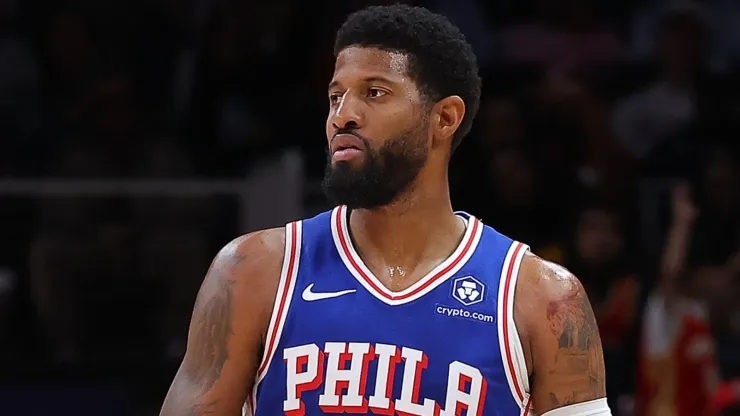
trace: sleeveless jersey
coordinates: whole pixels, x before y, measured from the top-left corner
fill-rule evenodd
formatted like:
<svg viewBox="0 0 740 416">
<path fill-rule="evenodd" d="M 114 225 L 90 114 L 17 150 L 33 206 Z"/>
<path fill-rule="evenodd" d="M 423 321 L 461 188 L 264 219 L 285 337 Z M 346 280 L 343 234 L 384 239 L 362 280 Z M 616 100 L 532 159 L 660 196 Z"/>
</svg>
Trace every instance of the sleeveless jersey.
<svg viewBox="0 0 740 416">
<path fill-rule="evenodd" d="M 399 292 L 391 292 L 370 271 L 353 247 L 348 230 L 348 209 L 341 206 L 310 219 L 286 225 L 286 246 L 281 278 L 254 389 L 245 405 L 244 413 L 260 416 L 292 415 L 322 415 L 328 413 L 376 414 L 381 415 L 517 416 L 530 414 L 529 388 L 526 365 L 513 318 L 514 291 L 521 261 L 528 247 L 505 237 L 467 213 L 456 213 L 467 221 L 466 234 L 452 255 L 411 287 Z"/>
</svg>

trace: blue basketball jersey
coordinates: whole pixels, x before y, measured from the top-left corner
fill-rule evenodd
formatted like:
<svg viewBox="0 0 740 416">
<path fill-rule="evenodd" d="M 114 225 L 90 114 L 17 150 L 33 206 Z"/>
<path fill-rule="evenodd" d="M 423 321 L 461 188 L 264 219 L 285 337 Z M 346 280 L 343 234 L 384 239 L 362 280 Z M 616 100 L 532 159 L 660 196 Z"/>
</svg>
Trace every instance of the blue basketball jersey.
<svg viewBox="0 0 740 416">
<path fill-rule="evenodd" d="M 503 236 L 471 215 L 458 213 L 467 222 L 467 230 L 460 244 L 450 257 L 408 289 L 398 292 L 388 290 L 362 261 L 352 244 L 348 228 L 348 209 L 342 206 L 313 218 L 288 224 L 286 228 L 286 246 L 282 273 L 255 386 L 245 406 L 245 413 L 262 416 L 344 413 L 389 415 L 501 416 L 526 415 L 530 413 L 529 387 L 522 347 L 513 320 L 513 298 L 520 262 L 529 247 Z"/>
</svg>

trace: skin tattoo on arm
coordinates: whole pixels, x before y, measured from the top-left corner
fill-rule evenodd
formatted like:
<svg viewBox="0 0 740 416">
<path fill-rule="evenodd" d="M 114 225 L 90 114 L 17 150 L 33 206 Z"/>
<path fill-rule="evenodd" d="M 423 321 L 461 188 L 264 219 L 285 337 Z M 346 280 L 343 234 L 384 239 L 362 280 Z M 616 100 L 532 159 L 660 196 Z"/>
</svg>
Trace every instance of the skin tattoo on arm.
<svg viewBox="0 0 740 416">
<path fill-rule="evenodd" d="M 219 259 L 209 272 L 197 296 L 190 326 L 187 352 L 165 402 L 162 415 L 174 414 L 192 416 L 216 414 L 221 404 L 218 398 L 208 397 L 213 388 L 221 378 L 222 372 L 229 357 L 229 342 L 234 334 L 232 324 L 234 308 L 233 293 L 237 268 L 247 257 L 243 255 L 235 252 Z"/>
<path fill-rule="evenodd" d="M 190 378 L 199 380 L 204 391 L 210 390 L 219 378 L 224 365 L 228 357 L 228 350 L 227 346 L 228 338 L 233 334 L 231 325 L 232 305 L 232 299 L 231 286 L 233 282 L 221 276 L 214 276 L 210 284 L 215 286 L 214 291 L 218 294 L 211 296 L 198 296 L 196 302 L 193 326 L 191 333 L 193 340 L 192 347 L 193 359 L 186 362 L 185 370 Z"/>
<path fill-rule="evenodd" d="M 233 333 L 231 322 L 233 310 L 233 294 L 232 290 L 234 269 L 247 257 L 241 254 L 235 253 L 223 267 L 219 267 L 206 285 L 208 289 L 199 294 L 196 300 L 193 326 L 191 336 L 194 341 L 191 345 L 194 359 L 188 360 L 184 368 L 190 379 L 197 380 L 200 384 L 203 392 L 208 392 L 220 378 L 226 361 L 229 357 L 228 350 L 228 342 Z M 212 402 L 196 406 L 193 410 L 195 415 L 203 414 L 216 404 Z"/>
<path fill-rule="evenodd" d="M 524 256 L 515 302 L 516 316 L 525 336 L 525 356 L 530 375 L 533 410 L 539 415 L 554 409 L 582 402 L 586 402 L 605 397 L 605 374 L 601 341 L 595 316 L 583 286 L 577 278 L 563 267 L 532 255 Z"/>
<path fill-rule="evenodd" d="M 549 302 L 547 310 L 547 317 L 552 333 L 558 339 L 553 367 L 549 370 L 552 376 L 556 378 L 563 388 L 558 392 L 549 392 L 551 404 L 556 407 L 561 407 L 606 396 L 605 379 L 601 341 L 595 316 L 589 301 L 583 288 L 580 283 L 576 282 L 567 294 L 561 298 Z"/>
</svg>

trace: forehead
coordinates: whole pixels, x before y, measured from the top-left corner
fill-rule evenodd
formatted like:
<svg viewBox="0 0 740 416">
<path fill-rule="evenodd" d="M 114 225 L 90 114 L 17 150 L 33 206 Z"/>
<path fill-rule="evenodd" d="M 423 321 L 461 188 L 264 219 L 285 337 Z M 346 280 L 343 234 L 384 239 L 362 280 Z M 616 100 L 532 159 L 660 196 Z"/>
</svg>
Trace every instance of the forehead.
<svg viewBox="0 0 740 416">
<path fill-rule="evenodd" d="M 341 82 L 345 81 L 350 82 L 354 79 L 363 79 L 376 76 L 386 78 L 391 82 L 400 83 L 409 82 L 407 70 L 407 56 L 399 52 L 392 52 L 370 47 L 348 47 L 340 52 L 337 57 L 333 76 L 333 80 Z"/>
</svg>

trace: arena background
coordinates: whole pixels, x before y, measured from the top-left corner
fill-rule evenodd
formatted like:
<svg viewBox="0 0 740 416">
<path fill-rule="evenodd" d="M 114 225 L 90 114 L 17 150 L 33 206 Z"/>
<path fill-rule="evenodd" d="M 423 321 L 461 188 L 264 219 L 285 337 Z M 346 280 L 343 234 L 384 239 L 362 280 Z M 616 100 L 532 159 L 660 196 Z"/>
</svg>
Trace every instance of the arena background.
<svg viewBox="0 0 740 416">
<path fill-rule="evenodd" d="M 333 68 L 332 35 L 348 13 L 365 5 L 366 1 L 229 0 L 0 0 L 0 397 L 1 415 L 155 415 L 181 358 L 194 297 L 211 258 L 223 244 L 242 233 L 316 213 L 328 207 L 319 187 L 325 161 L 326 86 Z M 470 211 L 498 230 L 530 244 L 538 255 L 563 263 L 582 279 L 596 311 L 605 348 L 610 403 L 615 414 L 680 414 L 686 400 L 705 403 L 716 415 L 719 404 L 734 402 L 740 390 L 727 382 L 740 375 L 740 189 L 737 158 L 740 105 L 740 3 L 730 0 L 665 2 L 629 0 L 432 0 L 421 3 L 447 16 L 461 27 L 478 54 L 484 80 L 484 100 L 472 133 L 455 154 L 451 176 L 455 208 Z"/>
</svg>

